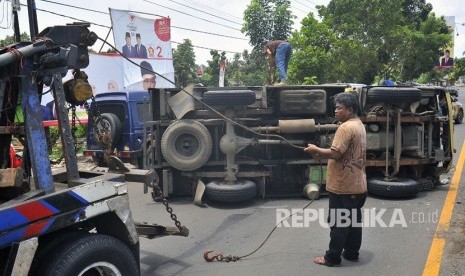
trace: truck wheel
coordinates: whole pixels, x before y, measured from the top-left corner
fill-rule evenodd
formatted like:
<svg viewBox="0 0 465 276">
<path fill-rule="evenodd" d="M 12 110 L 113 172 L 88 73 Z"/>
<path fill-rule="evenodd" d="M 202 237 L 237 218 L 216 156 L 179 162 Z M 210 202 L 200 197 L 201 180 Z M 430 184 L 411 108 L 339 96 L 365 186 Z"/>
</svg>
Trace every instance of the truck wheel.
<svg viewBox="0 0 465 276">
<path fill-rule="evenodd" d="M 421 91 L 415 88 L 395 87 L 375 87 L 368 90 L 367 95 L 367 102 L 372 103 L 412 103 L 421 100 Z"/>
<path fill-rule="evenodd" d="M 455 120 L 456 125 L 457 124 L 461 124 L 463 120 L 463 111 L 461 108 L 458 112 L 457 116 Z"/>
<path fill-rule="evenodd" d="M 193 171 L 204 165 L 210 157 L 212 150 L 212 138 L 206 127 L 202 124 L 193 120 L 180 120 L 170 124 L 163 134 L 161 140 L 161 151 L 167 162 L 173 167 L 182 171 Z"/>
<path fill-rule="evenodd" d="M 256 196 L 257 190 L 256 183 L 248 180 L 239 180 L 232 184 L 227 184 L 223 182 L 219 181 L 213 181 L 207 184 L 205 192 L 209 199 L 220 202 L 236 202 L 245 201 L 253 198 Z"/>
<path fill-rule="evenodd" d="M 255 103 L 255 92 L 248 90 L 239 90 L 235 91 L 208 91 L 203 94 L 203 100 L 206 104 L 211 105 L 218 106 L 245 105 L 249 105 Z"/>
<path fill-rule="evenodd" d="M 128 246 L 113 237 L 97 234 L 86 234 L 86 235 L 74 237 L 75 239 L 68 240 L 50 253 L 46 261 L 40 264 L 44 269 L 41 270 L 39 275 L 57 276 L 68 275 L 125 275 L 134 276 L 139 275 L 139 266 L 135 257 Z"/>
<path fill-rule="evenodd" d="M 116 145 L 120 138 L 121 134 L 121 122 L 117 116 L 115 114 L 111 113 L 105 113 L 101 114 L 101 120 L 97 119 L 93 124 L 97 124 L 97 128 L 101 130 L 105 127 L 109 130 L 111 136 L 112 142 L 112 146 Z M 94 133 L 94 139 L 98 142 L 98 138 L 96 133 Z"/>
<path fill-rule="evenodd" d="M 382 178 L 372 178 L 367 181 L 368 186 L 368 190 L 371 194 L 384 197 L 392 197 L 396 198 L 409 197 L 413 197 L 417 195 L 419 190 L 419 185 L 417 181 L 412 179 L 404 178 L 398 178 L 392 181 L 387 181 Z"/>
<path fill-rule="evenodd" d="M 69 240 L 73 240 L 77 237 L 81 237 L 89 233 L 82 231 L 70 231 L 64 232 L 58 231 L 41 238 L 37 252 L 35 256 L 31 265 L 30 272 L 29 276 L 38 276 L 43 275 L 43 270 L 42 272 L 39 270 L 44 268 L 44 263 L 47 263 L 50 255 L 58 247 L 63 243 Z"/>
</svg>

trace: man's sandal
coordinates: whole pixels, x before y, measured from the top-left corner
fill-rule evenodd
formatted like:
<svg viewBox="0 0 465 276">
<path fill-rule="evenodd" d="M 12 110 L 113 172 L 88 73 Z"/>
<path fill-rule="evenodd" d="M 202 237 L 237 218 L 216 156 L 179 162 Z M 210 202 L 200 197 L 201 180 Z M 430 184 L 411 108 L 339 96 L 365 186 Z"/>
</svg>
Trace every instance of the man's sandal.
<svg viewBox="0 0 465 276">
<path fill-rule="evenodd" d="M 339 264 L 335 264 L 328 262 L 324 256 L 320 256 L 318 257 L 317 257 L 313 259 L 314 263 L 321 265 L 324 265 L 330 267 L 338 267 L 341 265 Z"/>
</svg>

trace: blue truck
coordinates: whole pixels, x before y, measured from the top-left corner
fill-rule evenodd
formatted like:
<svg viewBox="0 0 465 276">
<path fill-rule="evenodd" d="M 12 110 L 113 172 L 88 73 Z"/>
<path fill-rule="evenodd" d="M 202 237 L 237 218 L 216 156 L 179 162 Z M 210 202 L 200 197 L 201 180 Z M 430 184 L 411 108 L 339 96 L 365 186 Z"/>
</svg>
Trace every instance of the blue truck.
<svg viewBox="0 0 465 276">
<path fill-rule="evenodd" d="M 129 92 L 109 92 L 95 95 L 95 103 L 98 105 L 91 105 L 91 109 L 98 108 L 101 115 L 101 124 L 105 125 L 110 131 L 111 135 L 114 154 L 124 162 L 143 167 L 143 154 L 144 136 L 144 121 L 150 121 L 152 117 L 149 101 L 150 99 L 147 91 L 133 91 Z M 94 128 L 95 121 L 91 118 L 88 122 L 87 149 L 84 151 L 84 155 L 92 157 L 98 165 L 105 166 L 103 152 L 99 144 Z"/>
</svg>

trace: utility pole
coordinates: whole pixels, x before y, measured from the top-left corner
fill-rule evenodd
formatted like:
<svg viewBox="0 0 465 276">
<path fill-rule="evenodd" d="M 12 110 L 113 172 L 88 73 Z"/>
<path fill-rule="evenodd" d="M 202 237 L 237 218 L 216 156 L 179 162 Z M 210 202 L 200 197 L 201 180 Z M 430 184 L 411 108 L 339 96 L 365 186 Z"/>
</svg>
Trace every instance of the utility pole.
<svg viewBox="0 0 465 276">
<path fill-rule="evenodd" d="M 30 36 L 31 40 L 34 40 L 35 37 L 38 33 L 38 26 L 37 17 L 35 0 L 27 0 L 28 12 L 29 22 L 30 32 Z"/>
<path fill-rule="evenodd" d="M 20 11 L 20 1 L 18 0 L 11 0 L 12 6 L 13 17 L 14 25 L 14 33 L 16 43 L 21 41 L 20 35 L 19 20 L 18 11 Z"/>
</svg>

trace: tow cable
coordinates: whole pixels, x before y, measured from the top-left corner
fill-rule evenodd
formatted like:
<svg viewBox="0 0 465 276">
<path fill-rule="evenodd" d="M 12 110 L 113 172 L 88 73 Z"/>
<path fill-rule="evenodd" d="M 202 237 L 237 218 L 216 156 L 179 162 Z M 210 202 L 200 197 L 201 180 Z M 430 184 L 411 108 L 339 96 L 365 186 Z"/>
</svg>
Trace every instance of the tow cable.
<svg viewBox="0 0 465 276">
<path fill-rule="evenodd" d="M 203 257 L 206 262 L 212 262 L 216 261 L 223 262 L 231 262 L 229 261 L 235 262 L 242 259 L 250 256 L 257 252 L 268 240 L 277 228 L 284 221 L 290 218 L 297 213 L 302 212 L 309 207 L 318 196 L 319 195 L 315 195 L 315 196 L 311 198 L 309 203 L 299 210 L 291 214 L 283 219 L 273 227 L 273 228 L 262 243 L 254 250 L 251 252 L 242 256 L 230 255 L 225 255 L 221 253 L 216 253 L 209 257 L 209 254 L 215 251 L 210 249 L 204 252 Z M 320 183 L 322 183 L 322 164 L 320 155 L 316 155 L 318 159 L 320 168 Z"/>
<path fill-rule="evenodd" d="M 230 262 L 230 261 L 234 262 L 250 256 L 257 252 L 262 246 L 266 243 L 273 233 L 282 222 L 292 217 L 293 215 L 302 211 L 309 207 L 313 202 L 315 198 L 312 198 L 309 203 L 299 210 L 291 214 L 277 223 L 267 236 L 263 242 L 254 250 L 252 252 L 242 256 L 230 255 L 225 255 L 221 253 L 216 253 L 211 256 L 208 255 L 213 252 L 215 251 L 210 249 L 204 252 L 203 256 L 206 262 L 212 262 L 216 261 L 223 262 Z"/>
</svg>

